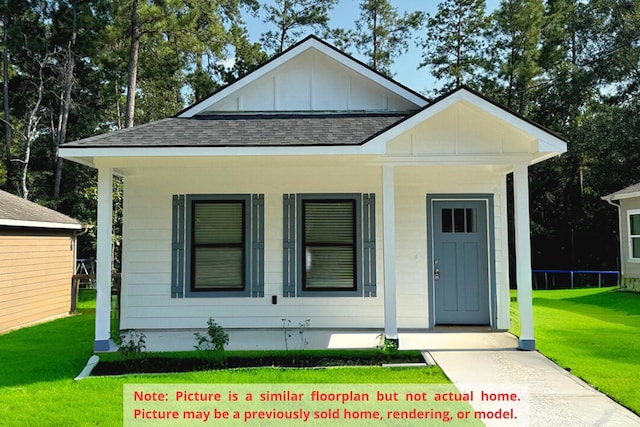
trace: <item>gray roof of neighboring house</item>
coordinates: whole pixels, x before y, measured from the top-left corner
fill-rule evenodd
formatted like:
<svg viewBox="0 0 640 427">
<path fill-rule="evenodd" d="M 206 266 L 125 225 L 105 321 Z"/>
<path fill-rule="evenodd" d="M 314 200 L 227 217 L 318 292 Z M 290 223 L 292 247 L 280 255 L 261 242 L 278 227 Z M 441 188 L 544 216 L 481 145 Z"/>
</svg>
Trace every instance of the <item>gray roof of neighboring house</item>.
<svg viewBox="0 0 640 427">
<path fill-rule="evenodd" d="M 364 113 L 360 114 L 348 113 L 303 114 L 284 113 L 267 114 L 224 114 L 179 118 L 173 117 L 64 144 L 63 148 L 140 147 L 228 147 L 251 146 L 301 146 L 324 145 L 360 145 L 413 113 L 411 112 L 396 113 Z"/>
<path fill-rule="evenodd" d="M 615 200 L 633 197 L 640 196 L 640 183 L 635 184 L 615 192 L 608 195 L 602 197 L 602 199 L 607 200 Z"/>
<path fill-rule="evenodd" d="M 4 191 L 0 191 L 0 226 L 28 227 L 45 228 L 78 229 L 82 229 L 83 225 L 80 221 L 58 212 L 29 201 Z"/>
</svg>

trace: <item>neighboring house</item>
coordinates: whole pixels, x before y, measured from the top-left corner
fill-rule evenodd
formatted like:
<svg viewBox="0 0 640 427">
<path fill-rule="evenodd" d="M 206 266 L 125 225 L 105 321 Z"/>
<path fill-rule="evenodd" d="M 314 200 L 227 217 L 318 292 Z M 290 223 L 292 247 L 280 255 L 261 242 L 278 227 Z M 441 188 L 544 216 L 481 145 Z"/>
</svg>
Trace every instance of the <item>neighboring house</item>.
<svg viewBox="0 0 640 427">
<path fill-rule="evenodd" d="M 459 88 L 433 101 L 378 73 L 315 37 L 308 37 L 249 74 L 171 118 L 66 144 L 60 148 L 60 156 L 99 169 L 96 350 L 109 349 L 109 297 L 111 266 L 112 175 L 123 177 L 124 189 L 121 329 L 180 331 L 204 327 L 209 316 L 225 328 L 281 328 L 283 319 L 310 319 L 311 328 L 379 329 L 390 339 L 397 339 L 399 329 L 427 330 L 437 325 L 479 324 L 502 330 L 510 328 L 506 174 L 513 173 L 518 286 L 522 320 L 521 348 L 535 349 L 531 317 L 531 283 L 528 166 L 566 152 L 566 143 L 557 136 L 467 88 Z"/>
<path fill-rule="evenodd" d="M 602 198 L 618 208 L 618 212 L 620 244 L 620 265 L 621 271 L 620 288 L 640 292 L 640 183 L 628 187 L 603 197 Z"/>
<path fill-rule="evenodd" d="M 71 283 L 75 268 L 76 252 L 76 236 L 84 230 L 82 223 L 65 215 L 0 190 L 0 333 L 69 313 L 71 305 Z"/>
</svg>

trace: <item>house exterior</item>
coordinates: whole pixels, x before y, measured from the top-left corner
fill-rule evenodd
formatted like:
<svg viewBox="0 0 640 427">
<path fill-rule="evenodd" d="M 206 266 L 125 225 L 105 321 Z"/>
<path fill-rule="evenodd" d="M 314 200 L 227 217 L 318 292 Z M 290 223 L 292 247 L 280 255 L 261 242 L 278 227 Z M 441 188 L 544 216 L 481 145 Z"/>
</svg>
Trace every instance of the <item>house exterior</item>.
<svg viewBox="0 0 640 427">
<path fill-rule="evenodd" d="M 107 350 L 109 336 L 110 232 L 112 175 L 123 177 L 124 189 L 121 329 L 180 331 L 204 327 L 209 316 L 226 329 L 281 329 L 283 319 L 310 319 L 310 328 L 377 329 L 395 341 L 401 329 L 429 330 L 437 325 L 477 324 L 503 330 L 509 328 L 509 301 L 506 174 L 514 173 L 518 291 L 522 320 L 521 348 L 535 349 L 531 312 L 531 280 L 528 191 L 528 166 L 567 151 L 565 142 L 555 135 L 465 87 L 432 101 L 371 69 L 315 37 L 308 37 L 261 67 L 173 117 L 139 126 L 66 144 L 59 149 L 62 157 L 99 169 L 96 350 Z"/>
<path fill-rule="evenodd" d="M 71 281 L 75 271 L 76 243 L 76 236 L 83 231 L 83 224 L 73 218 L 0 190 L 0 333 L 42 321 L 69 313 L 71 305 Z"/>
<path fill-rule="evenodd" d="M 620 288 L 640 292 L 640 183 L 638 183 L 603 197 L 602 199 L 617 207 L 619 224 L 620 248 L 620 265 L 621 271 Z"/>
</svg>

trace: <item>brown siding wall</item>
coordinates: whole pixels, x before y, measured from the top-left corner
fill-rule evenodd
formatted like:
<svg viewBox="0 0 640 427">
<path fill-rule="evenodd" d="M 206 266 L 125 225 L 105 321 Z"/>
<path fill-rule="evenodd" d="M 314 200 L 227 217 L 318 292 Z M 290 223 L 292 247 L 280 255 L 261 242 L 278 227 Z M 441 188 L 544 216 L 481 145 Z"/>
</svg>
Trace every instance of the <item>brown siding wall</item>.
<svg viewBox="0 0 640 427">
<path fill-rule="evenodd" d="M 14 233 L 0 232 L 0 332 L 37 322 L 50 317 L 68 313 L 70 308 L 70 291 L 71 279 L 74 272 L 75 248 L 75 239 L 67 235 L 49 235 L 33 233 L 29 235 L 21 235 Z"/>
</svg>

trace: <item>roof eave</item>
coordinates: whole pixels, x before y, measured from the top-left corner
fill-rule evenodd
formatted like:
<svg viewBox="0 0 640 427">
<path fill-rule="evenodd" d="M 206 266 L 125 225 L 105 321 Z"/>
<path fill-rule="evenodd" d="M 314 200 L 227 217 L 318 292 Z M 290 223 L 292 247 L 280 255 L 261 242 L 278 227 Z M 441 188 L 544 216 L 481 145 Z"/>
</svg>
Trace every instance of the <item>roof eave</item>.
<svg viewBox="0 0 640 427">
<path fill-rule="evenodd" d="M 82 230 L 87 227 L 81 223 L 60 223 L 56 222 L 34 221 L 20 220 L 4 219 L 0 219 L 0 226 L 26 228 L 54 229 L 67 230 Z"/>
</svg>

